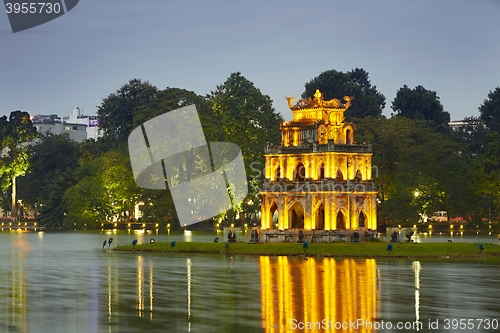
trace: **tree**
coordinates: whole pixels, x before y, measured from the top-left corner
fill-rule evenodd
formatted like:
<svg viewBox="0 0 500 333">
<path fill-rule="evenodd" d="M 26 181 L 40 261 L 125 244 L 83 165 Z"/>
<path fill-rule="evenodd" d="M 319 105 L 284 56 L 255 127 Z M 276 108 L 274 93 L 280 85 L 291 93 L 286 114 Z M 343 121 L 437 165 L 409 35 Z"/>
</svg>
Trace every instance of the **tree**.
<svg viewBox="0 0 500 333">
<path fill-rule="evenodd" d="M 2 180 L 3 190 L 6 190 L 10 185 L 11 189 L 11 213 L 13 221 L 17 219 L 16 177 L 25 175 L 29 166 L 28 143 L 30 141 L 38 136 L 37 132 L 31 121 L 30 116 L 27 112 L 19 111 L 12 111 L 9 117 L 9 121 L 7 121 L 5 116 L 1 118 L 0 123 L 2 127 L 0 131 L 1 139 L 2 155 L 0 161 L 0 177 Z"/>
<path fill-rule="evenodd" d="M 256 177 L 252 172 L 256 171 L 251 165 L 259 165 L 262 169 L 264 165 L 264 149 L 267 143 L 281 143 L 281 134 L 279 126 L 283 119 L 281 115 L 273 108 L 271 98 L 263 93 L 250 81 L 237 72 L 232 74 L 222 85 L 218 85 L 208 96 L 214 114 L 221 119 L 221 129 L 224 134 L 224 141 L 235 143 L 241 148 L 250 185 L 250 194 L 254 203 L 259 205 L 258 192 L 258 184 L 252 184 L 251 181 L 259 182 L 262 177 Z"/>
<path fill-rule="evenodd" d="M 470 158 L 473 156 L 484 154 L 484 146 L 488 132 L 484 122 L 480 117 L 467 117 L 463 120 L 465 124 L 453 130 L 451 134 L 451 138 L 456 141 L 464 145 L 465 148 L 464 153 L 466 155 Z"/>
<path fill-rule="evenodd" d="M 450 121 L 450 114 L 445 111 L 435 91 L 431 91 L 426 89 L 420 85 L 411 90 L 406 84 L 403 87 L 399 89 L 392 103 L 391 108 L 395 111 L 397 115 L 413 119 L 427 120 L 432 122 L 436 125 L 447 125 Z"/>
<path fill-rule="evenodd" d="M 461 145 L 445 138 L 436 132 L 432 139 L 417 144 L 413 144 L 398 158 L 393 170 L 388 172 L 385 168 L 380 171 L 380 177 L 377 181 L 379 190 L 383 200 L 379 206 L 380 217 L 398 224 L 408 223 L 415 224 L 420 218 L 420 214 L 432 215 L 437 211 L 447 211 L 449 216 L 459 216 L 468 217 L 478 213 L 477 207 L 481 206 L 477 191 L 477 187 L 481 179 L 481 174 L 467 162 L 467 158 L 461 154 Z M 391 147 L 382 147 L 381 150 L 391 150 Z"/>
<path fill-rule="evenodd" d="M 176 109 L 195 104 L 207 143 L 224 141 L 224 133 L 220 130 L 222 124 L 221 117 L 213 113 L 210 104 L 205 97 L 197 95 L 194 92 L 178 88 L 166 88 L 166 89 L 158 91 L 154 98 L 145 106 L 137 108 L 134 117 L 134 128 L 139 126 L 147 121 L 165 113 Z M 161 220 L 175 224 L 179 223 L 178 220 L 170 191 L 168 188 L 165 190 L 151 190 L 147 189 L 143 190 L 140 199 L 145 204 L 142 206 L 143 220 Z"/>
<path fill-rule="evenodd" d="M 65 191 L 77 182 L 75 172 L 79 165 L 79 160 L 81 153 L 79 144 L 70 139 L 68 135 L 55 135 L 48 133 L 41 138 L 41 142 L 31 148 L 30 161 L 30 174 L 20 179 L 20 185 L 24 183 L 25 194 L 29 197 L 35 197 L 30 201 L 35 200 L 33 203 L 37 203 L 39 213 L 38 220 L 41 226 L 56 228 L 62 227 L 62 223 L 67 210 L 63 197 Z M 29 190 L 29 194 L 25 192 Z"/>
<path fill-rule="evenodd" d="M 77 176 L 79 180 L 76 184 L 65 191 L 63 199 L 67 207 L 67 214 L 63 222 L 64 227 L 91 228 L 99 227 L 103 222 L 111 222 L 115 218 L 121 220 L 128 219 L 133 210 L 142 189 L 135 184 L 127 151 L 123 147 L 120 149 L 110 150 L 94 160 L 87 163 L 78 169 Z"/>
<path fill-rule="evenodd" d="M 435 211 L 447 211 L 449 216 L 468 216 L 474 208 L 470 206 L 473 196 L 473 189 L 476 182 L 476 178 L 465 157 L 459 153 L 461 149 L 460 145 L 444 138 L 440 140 L 432 140 L 423 145 L 413 147 L 408 153 L 398 173 L 398 181 L 404 184 L 405 190 L 414 194 L 414 203 L 418 212 L 431 216 Z"/>
<path fill-rule="evenodd" d="M 210 103 L 207 98 L 190 91 L 184 89 L 167 87 L 166 89 L 158 91 L 153 99 L 147 105 L 137 108 L 133 120 L 133 128 L 137 127 L 149 120 L 167 112 L 190 105 L 195 105 L 200 119 L 207 142 L 214 141 L 224 141 L 224 134 L 220 130 L 222 121 L 220 116 L 212 112 Z"/>
<path fill-rule="evenodd" d="M 500 134 L 496 131 L 490 131 L 486 133 L 485 139 L 482 143 L 485 151 L 479 155 L 471 156 L 471 163 L 474 167 L 475 173 L 477 176 L 475 186 L 477 197 L 477 208 L 476 212 L 477 220 L 484 218 L 493 218 L 498 219 L 500 216 L 500 157 Z"/>
<path fill-rule="evenodd" d="M 334 70 L 330 70 L 323 72 L 318 76 L 305 84 L 305 90 L 301 97 L 305 98 L 312 97 L 317 89 L 321 91 L 325 100 L 336 98 L 341 99 L 345 96 L 353 96 L 354 98 L 349 109 L 345 113 L 345 117 L 349 120 L 353 117 L 361 118 L 368 116 L 377 116 L 381 114 L 385 106 L 385 96 L 376 90 L 376 86 L 372 86 L 368 78 L 368 73 L 363 69 L 357 68 L 346 73 Z"/>
<path fill-rule="evenodd" d="M 139 79 L 133 79 L 115 92 L 106 97 L 98 108 L 97 112 L 99 119 L 99 125 L 104 131 L 104 136 L 108 139 L 115 140 L 119 142 L 126 142 L 129 135 L 133 128 L 134 111 L 136 107 L 147 105 L 157 92 L 157 88 L 153 86 L 148 82 L 143 82 Z"/>
<path fill-rule="evenodd" d="M 249 81 L 238 72 L 231 74 L 229 78 L 221 85 L 217 86 L 216 90 L 210 93 L 209 98 L 212 109 L 216 116 L 220 117 L 222 124 L 221 128 L 224 134 L 224 140 L 238 144 L 242 150 L 246 165 L 254 161 L 263 161 L 263 151 L 267 143 L 274 142 L 279 143 L 281 140 L 281 134 L 279 126 L 283 119 L 281 115 L 274 110 L 271 99 L 268 95 L 264 95 L 251 81 Z"/>
<path fill-rule="evenodd" d="M 383 116 L 352 119 L 357 128 L 356 135 L 357 141 L 371 143 L 373 148 L 373 176 L 379 192 L 378 197 L 380 201 L 378 208 L 378 219 L 385 222 L 389 219 L 405 221 L 416 216 L 416 208 L 412 206 L 412 189 L 407 188 L 405 184 L 398 180 L 398 174 L 410 151 L 416 147 L 426 144 L 431 141 L 444 139 L 442 134 L 436 132 L 434 128 L 430 127 L 428 121 L 398 117 L 392 117 L 387 119 Z"/>
<path fill-rule="evenodd" d="M 485 99 L 479 108 L 480 117 L 485 123 L 487 127 L 491 130 L 498 131 L 500 132 L 500 87 L 496 87 L 495 90 L 488 92 L 488 99 Z"/>
</svg>

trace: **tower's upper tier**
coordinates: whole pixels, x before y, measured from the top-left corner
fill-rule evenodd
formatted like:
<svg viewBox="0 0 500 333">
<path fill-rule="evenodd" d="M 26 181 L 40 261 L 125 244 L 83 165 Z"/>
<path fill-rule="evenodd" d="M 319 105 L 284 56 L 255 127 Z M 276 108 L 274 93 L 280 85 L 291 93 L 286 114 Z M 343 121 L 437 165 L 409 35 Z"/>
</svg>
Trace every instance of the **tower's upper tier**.
<svg viewBox="0 0 500 333">
<path fill-rule="evenodd" d="M 289 107 L 293 113 L 293 120 L 281 123 L 282 139 L 282 146 L 302 146 L 314 143 L 324 145 L 331 141 L 336 144 L 354 144 L 354 125 L 350 123 L 345 122 L 344 113 L 350 106 L 353 97 L 347 95 L 343 98 L 346 103 L 342 103 L 339 99 L 324 100 L 321 92 L 317 89 L 314 96 L 306 99 L 299 99 L 295 105 L 293 103 L 293 97 L 287 97 Z"/>
<path fill-rule="evenodd" d="M 324 100 L 322 94 L 318 89 L 312 98 L 310 97 L 306 99 L 300 99 L 293 105 L 294 97 L 287 97 L 288 105 L 293 114 L 293 122 L 307 122 L 324 121 L 325 125 L 332 124 L 339 124 L 344 122 L 344 112 L 350 107 L 353 97 L 349 96 L 344 96 L 345 103 L 343 103 L 338 99 Z"/>
</svg>

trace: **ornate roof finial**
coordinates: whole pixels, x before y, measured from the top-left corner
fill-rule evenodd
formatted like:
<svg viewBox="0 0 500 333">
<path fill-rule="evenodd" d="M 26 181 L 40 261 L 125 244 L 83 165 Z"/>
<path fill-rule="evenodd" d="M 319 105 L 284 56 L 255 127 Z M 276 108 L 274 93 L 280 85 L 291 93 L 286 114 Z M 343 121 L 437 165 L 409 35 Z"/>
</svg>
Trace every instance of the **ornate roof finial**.
<svg viewBox="0 0 500 333">
<path fill-rule="evenodd" d="M 293 103 L 295 98 L 291 97 L 286 97 L 290 110 L 308 109 L 319 108 L 332 109 L 336 109 L 345 111 L 351 106 L 351 102 L 354 97 L 350 96 L 343 96 L 346 103 L 342 103 L 341 100 L 335 98 L 330 100 L 324 100 L 323 95 L 318 88 L 313 96 L 306 99 L 304 98 L 299 99 L 295 105 Z"/>
<path fill-rule="evenodd" d="M 316 91 L 314 95 L 314 98 L 318 103 L 319 104 L 321 105 L 320 101 L 322 100 L 322 93 L 318 90 L 320 89 L 316 89 Z"/>
</svg>

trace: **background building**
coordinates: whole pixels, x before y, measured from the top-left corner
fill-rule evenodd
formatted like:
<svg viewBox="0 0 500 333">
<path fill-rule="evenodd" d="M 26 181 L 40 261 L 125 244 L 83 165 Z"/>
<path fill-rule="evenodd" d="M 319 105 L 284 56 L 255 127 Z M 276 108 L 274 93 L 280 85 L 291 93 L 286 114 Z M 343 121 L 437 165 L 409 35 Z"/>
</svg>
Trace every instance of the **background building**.
<svg viewBox="0 0 500 333">
<path fill-rule="evenodd" d="M 97 116 L 82 115 L 82 110 L 78 107 L 73 109 L 72 110 L 71 115 L 63 118 L 63 123 L 73 124 L 86 125 L 87 139 L 92 139 L 96 140 L 101 137 L 102 137 L 103 133 L 102 134 L 102 129 L 99 129 L 99 122 Z"/>
<path fill-rule="evenodd" d="M 98 120 L 96 116 L 91 116 L 81 115 L 81 109 L 77 107 L 78 108 L 73 109 L 70 116 L 64 117 L 61 121 L 61 118 L 55 114 L 49 115 L 35 115 L 33 118 L 33 123 L 39 132 L 43 134 L 49 132 L 53 134 L 59 134 L 68 133 L 70 138 L 71 139 L 77 142 L 82 142 L 88 139 L 97 139 L 102 136 L 102 130 L 99 129 L 98 124 Z"/>
</svg>

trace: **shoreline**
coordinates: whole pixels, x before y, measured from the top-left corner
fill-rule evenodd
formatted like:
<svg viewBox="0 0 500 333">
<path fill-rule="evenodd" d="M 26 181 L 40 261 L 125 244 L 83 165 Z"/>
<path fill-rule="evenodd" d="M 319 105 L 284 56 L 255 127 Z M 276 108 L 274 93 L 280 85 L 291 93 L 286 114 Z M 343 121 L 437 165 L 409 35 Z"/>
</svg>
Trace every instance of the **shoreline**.
<svg viewBox="0 0 500 333">
<path fill-rule="evenodd" d="M 308 247 L 304 252 L 303 243 L 231 243 L 227 249 L 225 242 L 216 243 L 206 242 L 177 242 L 173 248 L 169 242 L 152 243 L 138 244 L 135 248 L 131 245 L 118 245 L 112 250 L 130 252 L 159 253 L 195 253 L 218 254 L 272 256 L 292 256 L 325 257 L 366 258 L 434 258 L 443 259 L 466 258 L 483 258 L 500 257 L 500 244 L 482 243 L 484 249 L 481 254 L 477 243 L 393 243 L 377 242 L 355 243 L 309 243 Z M 387 244 L 392 244 L 392 249 L 390 255 L 387 249 Z"/>
</svg>

